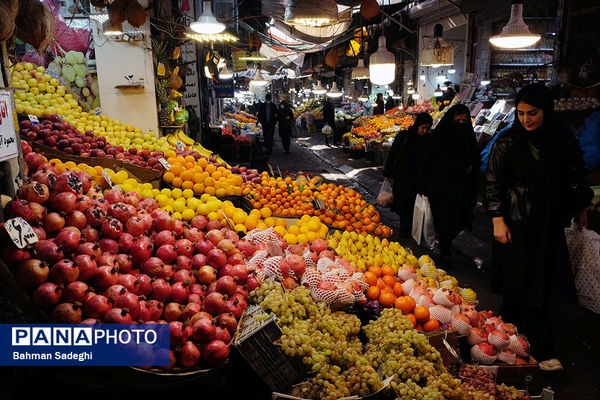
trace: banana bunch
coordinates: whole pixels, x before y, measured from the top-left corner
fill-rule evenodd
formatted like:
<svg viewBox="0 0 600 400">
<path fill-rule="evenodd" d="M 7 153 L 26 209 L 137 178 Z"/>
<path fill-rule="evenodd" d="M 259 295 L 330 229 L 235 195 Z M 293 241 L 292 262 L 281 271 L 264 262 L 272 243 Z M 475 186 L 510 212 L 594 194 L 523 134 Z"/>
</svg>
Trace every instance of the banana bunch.
<svg viewBox="0 0 600 400">
<path fill-rule="evenodd" d="M 177 148 L 177 143 L 178 139 L 173 133 L 169 133 L 169 134 L 165 136 L 167 140 L 167 141 L 173 148 Z"/>
<path fill-rule="evenodd" d="M 191 138 L 186 135 L 183 131 L 184 130 L 177 130 L 175 133 L 175 135 L 179 141 L 181 141 L 184 145 L 185 146 L 191 146 L 195 144 L 195 141 Z"/>
<path fill-rule="evenodd" d="M 211 157 L 213 152 L 205 148 L 200 144 L 198 143 L 193 143 L 195 144 L 191 146 L 191 150 L 196 151 L 202 155 L 207 157 Z"/>
</svg>

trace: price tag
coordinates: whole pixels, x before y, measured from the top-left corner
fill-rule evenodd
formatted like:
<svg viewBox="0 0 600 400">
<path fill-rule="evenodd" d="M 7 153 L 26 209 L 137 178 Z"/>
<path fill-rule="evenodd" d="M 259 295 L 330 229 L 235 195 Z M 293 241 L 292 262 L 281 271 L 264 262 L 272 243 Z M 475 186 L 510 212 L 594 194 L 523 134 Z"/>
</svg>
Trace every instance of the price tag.
<svg viewBox="0 0 600 400">
<path fill-rule="evenodd" d="M 163 63 L 159 63 L 157 67 L 157 75 L 160 76 L 165 76 L 166 72 L 166 69 L 164 64 Z"/>
<path fill-rule="evenodd" d="M 323 200 L 321 199 L 315 199 L 314 201 L 313 199 L 313 204 L 316 210 L 324 209 L 325 208 L 325 204 Z"/>
<path fill-rule="evenodd" d="M 167 172 L 171 167 L 171 166 L 164 158 L 160 158 L 158 161 L 163 167 Z"/>
<path fill-rule="evenodd" d="M 94 112 L 96 116 L 98 116 L 102 114 L 102 111 L 100 107 L 98 107 L 94 109 Z"/>
<path fill-rule="evenodd" d="M 16 246 L 20 249 L 25 247 L 30 244 L 36 243 L 39 239 L 36 234 L 32 228 L 25 220 L 20 217 L 16 217 L 9 220 L 5 223 L 5 228 L 10 237 Z"/>
<path fill-rule="evenodd" d="M 114 190 L 118 190 L 122 192 L 124 191 L 119 187 L 113 184 L 113 183 L 110 177 L 106 171 L 107 170 L 103 170 L 102 173 L 103 176 L 108 185 Z"/>
<path fill-rule="evenodd" d="M 181 141 L 177 141 L 176 144 L 177 148 L 181 150 L 184 150 L 184 146 L 182 142 Z"/>
<path fill-rule="evenodd" d="M 31 121 L 33 125 L 35 125 L 39 124 L 39 121 L 37 116 L 33 115 L 28 115 L 29 120 Z"/>
</svg>

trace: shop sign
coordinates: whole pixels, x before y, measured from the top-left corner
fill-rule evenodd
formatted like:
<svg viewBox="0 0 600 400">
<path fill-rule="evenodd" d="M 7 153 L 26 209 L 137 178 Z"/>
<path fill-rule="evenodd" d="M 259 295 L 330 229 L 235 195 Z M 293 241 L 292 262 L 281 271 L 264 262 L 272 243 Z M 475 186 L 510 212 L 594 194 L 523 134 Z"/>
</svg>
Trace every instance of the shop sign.
<svg viewBox="0 0 600 400">
<path fill-rule="evenodd" d="M 197 71 L 197 42 L 193 40 L 188 40 L 181 46 L 180 50 L 175 52 L 173 56 L 176 60 L 180 55 L 184 64 L 188 64 L 184 84 L 185 90 L 184 94 L 185 102 L 185 107 L 194 111 L 195 115 L 200 115 L 199 82 Z M 195 1 L 192 0 L 180 1 L 180 9 L 184 20 L 184 24 L 188 26 L 195 21 Z"/>
<path fill-rule="evenodd" d="M 7 90 L 0 90 L 0 161 L 4 161 L 18 156 L 18 149 L 16 139 L 14 112 L 12 92 Z"/>
<path fill-rule="evenodd" d="M 110 324 L 106 325 L 72 324 L 0 324 L 0 365 L 9 366 L 168 366 L 170 362 L 169 350 L 170 344 L 170 335 L 169 326 L 165 324 Z"/>
<path fill-rule="evenodd" d="M 228 80 L 224 80 L 217 82 L 213 82 L 215 94 L 215 98 L 234 98 L 234 80 L 230 79 Z"/>
</svg>

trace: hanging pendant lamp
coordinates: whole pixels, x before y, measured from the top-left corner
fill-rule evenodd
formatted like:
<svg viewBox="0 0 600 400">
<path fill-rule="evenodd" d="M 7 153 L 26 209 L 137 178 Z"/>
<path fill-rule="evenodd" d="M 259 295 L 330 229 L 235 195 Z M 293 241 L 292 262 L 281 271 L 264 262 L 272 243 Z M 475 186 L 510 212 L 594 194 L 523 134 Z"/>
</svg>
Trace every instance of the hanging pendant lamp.
<svg viewBox="0 0 600 400">
<path fill-rule="evenodd" d="M 371 82 L 378 85 L 386 85 L 392 83 L 395 79 L 396 68 L 394 55 L 386 49 L 386 37 L 382 34 L 379 38 L 379 46 L 377 51 L 370 56 L 369 63 L 369 73 Z"/>
<path fill-rule="evenodd" d="M 258 86 L 264 86 L 268 84 L 268 81 L 263 78 L 262 76 L 261 69 L 259 68 L 257 68 L 255 76 L 253 80 L 251 81 L 250 82 L 251 85 Z"/>
<path fill-rule="evenodd" d="M 511 16 L 509 21 L 503 28 L 500 34 L 495 36 L 490 37 L 489 41 L 495 46 L 501 48 L 513 49 L 531 46 L 538 42 L 541 37 L 539 34 L 532 34 L 523 19 L 523 0 L 514 0 L 511 9 Z"/>
<path fill-rule="evenodd" d="M 211 1 L 203 1 L 203 11 L 202 15 L 198 19 L 198 20 L 190 24 L 190 29 L 200 34 L 206 34 L 208 35 L 222 33 L 225 29 L 225 25 L 217 20 L 212 13 L 211 8 Z"/>
<path fill-rule="evenodd" d="M 285 10 L 284 22 L 291 25 L 299 25 L 313 27 L 319 27 L 331 25 L 339 23 L 338 9 L 335 0 L 289 0 Z"/>
<path fill-rule="evenodd" d="M 435 97 L 439 97 L 443 95 L 443 93 L 441 89 L 439 83 L 438 85 L 435 91 L 434 90 L 434 95 Z"/>
<path fill-rule="evenodd" d="M 443 26 L 440 24 L 436 24 L 434 28 L 434 37 L 433 41 L 426 45 L 422 52 L 421 61 L 421 66 L 431 66 L 435 68 L 442 66 L 454 64 L 454 47 L 447 44 L 443 38 Z"/>
<path fill-rule="evenodd" d="M 226 80 L 233 78 L 233 74 L 228 70 L 227 65 L 223 65 L 225 66 L 220 70 L 219 74 L 219 78 Z"/>
<path fill-rule="evenodd" d="M 336 82 L 334 82 L 331 89 L 327 92 L 327 95 L 328 97 L 337 98 L 341 97 L 343 93 L 337 88 Z"/>
<path fill-rule="evenodd" d="M 361 57 L 361 59 L 359 59 L 357 67 L 352 70 L 352 79 L 359 80 L 369 79 L 370 75 L 369 69 L 368 68 L 364 66 L 364 61 Z"/>
<path fill-rule="evenodd" d="M 319 95 L 324 94 L 328 91 L 321 85 L 321 82 L 319 81 L 316 88 L 312 90 L 313 93 Z"/>
</svg>

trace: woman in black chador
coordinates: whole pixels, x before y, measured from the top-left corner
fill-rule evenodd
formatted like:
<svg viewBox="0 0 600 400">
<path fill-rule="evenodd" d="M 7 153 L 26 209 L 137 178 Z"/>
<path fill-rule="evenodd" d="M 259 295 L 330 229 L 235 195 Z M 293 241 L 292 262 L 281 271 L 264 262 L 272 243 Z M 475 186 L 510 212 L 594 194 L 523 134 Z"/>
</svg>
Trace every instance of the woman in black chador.
<svg viewBox="0 0 600 400">
<path fill-rule="evenodd" d="M 534 357 L 541 361 L 541 369 L 563 369 L 555 354 L 553 334 L 553 315 L 559 307 L 577 302 L 564 232 L 570 218 L 574 216 L 579 227 L 587 225 L 585 210 L 594 194 L 587 185 L 587 177 L 578 140 L 553 115 L 553 99 L 551 91 L 543 85 L 529 85 L 520 90 L 515 99 L 516 117 L 512 126 L 495 142 L 490 155 L 486 177 L 484 204 L 493 222 L 494 231 L 493 260 L 493 286 L 505 296 L 500 312 L 506 320 L 515 323 L 521 332 L 529 337 Z"/>
<path fill-rule="evenodd" d="M 450 259 L 452 251 L 452 241 L 464 229 L 470 229 L 473 218 L 473 211 L 476 201 L 476 173 L 479 169 L 480 163 L 480 155 L 470 118 L 470 111 L 466 106 L 459 104 L 450 108 L 436 127 L 428 142 L 421 164 L 419 182 L 419 193 L 424 194 L 428 197 L 440 246 L 441 265 L 445 268 L 450 268 Z"/>
</svg>

